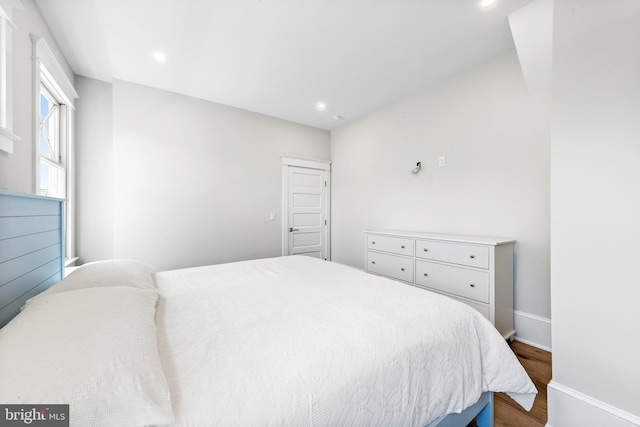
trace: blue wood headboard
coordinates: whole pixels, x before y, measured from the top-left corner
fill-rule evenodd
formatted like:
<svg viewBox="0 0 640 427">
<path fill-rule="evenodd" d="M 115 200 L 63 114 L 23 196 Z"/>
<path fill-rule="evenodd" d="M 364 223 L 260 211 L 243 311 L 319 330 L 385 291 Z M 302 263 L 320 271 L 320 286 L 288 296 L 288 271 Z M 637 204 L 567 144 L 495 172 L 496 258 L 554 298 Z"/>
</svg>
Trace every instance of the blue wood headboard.
<svg viewBox="0 0 640 427">
<path fill-rule="evenodd" d="M 0 328 L 19 313 L 26 300 L 45 290 L 62 278 L 64 274 L 64 200 L 9 192 L 0 190 Z"/>
</svg>

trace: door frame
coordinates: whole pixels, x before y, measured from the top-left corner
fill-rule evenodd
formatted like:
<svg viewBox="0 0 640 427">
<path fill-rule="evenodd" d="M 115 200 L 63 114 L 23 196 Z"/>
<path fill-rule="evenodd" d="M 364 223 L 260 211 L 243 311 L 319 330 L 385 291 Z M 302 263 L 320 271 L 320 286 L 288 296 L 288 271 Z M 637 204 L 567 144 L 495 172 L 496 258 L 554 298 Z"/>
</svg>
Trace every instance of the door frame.
<svg viewBox="0 0 640 427">
<path fill-rule="evenodd" d="M 331 161 L 327 160 L 320 160 L 285 156 L 281 156 L 282 164 L 282 230 L 282 256 L 287 256 L 289 252 L 289 205 L 288 201 L 289 191 L 289 167 L 298 167 L 310 169 L 322 170 L 327 172 L 325 217 L 326 221 L 325 238 L 325 248 L 326 260 L 331 260 L 331 223 L 330 216 L 331 210 L 330 206 L 331 192 Z"/>
</svg>

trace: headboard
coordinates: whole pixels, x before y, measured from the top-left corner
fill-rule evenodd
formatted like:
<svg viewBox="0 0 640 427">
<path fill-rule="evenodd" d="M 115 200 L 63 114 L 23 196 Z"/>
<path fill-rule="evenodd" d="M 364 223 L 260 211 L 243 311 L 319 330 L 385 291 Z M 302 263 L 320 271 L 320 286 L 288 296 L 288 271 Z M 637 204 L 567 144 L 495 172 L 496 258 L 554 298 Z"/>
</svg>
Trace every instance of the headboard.
<svg viewBox="0 0 640 427">
<path fill-rule="evenodd" d="M 64 273 L 64 200 L 25 194 L 14 193 L 0 190 L 0 328 L 19 313 L 26 300 L 45 290 L 62 278 Z"/>
</svg>

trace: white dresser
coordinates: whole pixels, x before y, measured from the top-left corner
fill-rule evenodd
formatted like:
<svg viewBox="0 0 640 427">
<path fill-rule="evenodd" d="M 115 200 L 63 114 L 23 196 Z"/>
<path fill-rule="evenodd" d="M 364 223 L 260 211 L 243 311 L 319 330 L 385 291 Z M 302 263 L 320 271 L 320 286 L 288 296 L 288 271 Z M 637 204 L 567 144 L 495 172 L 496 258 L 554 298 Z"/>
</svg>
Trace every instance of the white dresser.
<svg viewBox="0 0 640 427">
<path fill-rule="evenodd" d="M 480 236 L 449 235 L 420 232 L 398 231 L 366 231 L 366 251 L 365 268 L 367 272 L 385 276 L 452 297 L 469 305 L 477 310 L 493 323 L 501 334 L 507 339 L 512 340 L 515 334 L 513 326 L 513 314 L 514 240 Z"/>
</svg>

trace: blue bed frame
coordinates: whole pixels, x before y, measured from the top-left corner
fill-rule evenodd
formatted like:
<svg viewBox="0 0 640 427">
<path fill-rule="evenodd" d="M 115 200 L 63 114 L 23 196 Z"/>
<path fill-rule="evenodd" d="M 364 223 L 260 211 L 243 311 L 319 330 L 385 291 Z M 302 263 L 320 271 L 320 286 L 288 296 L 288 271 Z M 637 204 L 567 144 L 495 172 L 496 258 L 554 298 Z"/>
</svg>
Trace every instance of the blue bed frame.
<svg viewBox="0 0 640 427">
<path fill-rule="evenodd" d="M 19 313 L 26 300 L 45 290 L 64 277 L 64 200 L 9 192 L 0 190 L 0 328 Z M 478 402 L 459 414 L 451 414 L 438 418 L 425 427 L 466 427 L 475 417 L 479 427 L 491 427 L 493 423 L 493 393 L 487 392 L 482 394 Z"/>
<path fill-rule="evenodd" d="M 478 427 L 493 427 L 493 392 L 485 392 L 480 397 L 478 401 L 473 405 L 466 409 L 461 414 L 450 414 L 439 418 L 428 424 L 426 427 L 465 427 L 475 418 Z"/>
<path fill-rule="evenodd" d="M 0 328 L 17 315 L 27 299 L 45 290 L 64 277 L 64 200 L 39 196 L 15 193 L 0 190 Z"/>
</svg>

